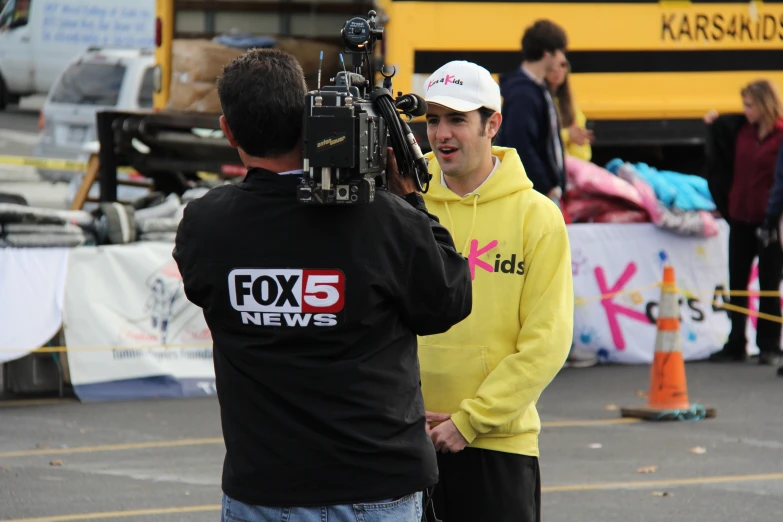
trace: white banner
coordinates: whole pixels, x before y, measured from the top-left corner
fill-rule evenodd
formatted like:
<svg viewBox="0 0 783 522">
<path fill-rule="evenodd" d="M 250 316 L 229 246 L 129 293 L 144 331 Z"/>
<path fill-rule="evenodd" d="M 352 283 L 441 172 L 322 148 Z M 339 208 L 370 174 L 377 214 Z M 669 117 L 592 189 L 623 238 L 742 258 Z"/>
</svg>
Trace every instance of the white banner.
<svg viewBox="0 0 783 522">
<path fill-rule="evenodd" d="M 64 302 L 65 336 L 72 382 L 80 400 L 206 395 L 215 393 L 211 337 L 201 310 L 187 301 L 169 243 L 140 243 L 122 246 L 84 247 L 71 250 Z M 723 346 L 731 326 L 726 312 L 712 305 L 715 289 L 728 288 L 727 225 L 720 221 L 721 234 L 713 238 L 684 237 L 657 229 L 653 224 L 590 224 L 569 226 L 576 301 L 574 343 L 581 348 L 595 351 L 602 361 L 621 363 L 650 363 L 653 358 L 663 265 L 674 265 L 677 285 L 683 292 L 680 303 L 683 352 L 686 360 L 703 359 Z M 748 321 L 749 353 L 756 353 L 754 319 Z M 36 306 L 35 311 L 17 311 L 15 326 L 30 324 L 21 318 L 42 313 Z M 758 310 L 758 299 L 750 299 L 750 310 Z M 52 317 L 52 335 L 60 322 Z M 53 273 L 44 269 L 30 272 L 25 268 L 24 273 Z M 752 274 L 750 288 L 759 288 Z M 40 284 L 47 289 L 57 287 L 52 283 Z M 34 260 L 15 261 L 30 266 Z M 9 280 L 7 268 L 0 275 Z"/>
<path fill-rule="evenodd" d="M 84 247 L 72 250 L 66 285 L 64 312 L 65 335 L 72 383 L 80 400 L 98 400 L 146 397 L 173 397 L 214 394 L 214 370 L 212 360 L 212 340 L 201 310 L 186 299 L 179 271 L 173 259 L 171 244 L 147 242 L 120 246 Z"/>
<path fill-rule="evenodd" d="M 63 298 L 68 258 L 68 249 L 60 248 L 0 248 L 0 363 L 20 358 L 50 341 L 61 327 L 62 319 Z"/>
<path fill-rule="evenodd" d="M 682 290 L 680 297 L 681 331 L 684 359 L 689 360 L 702 359 L 721 349 L 730 332 L 730 321 L 726 312 L 713 304 L 716 289 L 728 288 L 728 225 L 720 220 L 720 235 L 712 238 L 684 237 L 656 229 L 653 224 L 629 224 L 569 225 L 576 302 L 574 345 L 598 353 L 600 360 L 621 363 L 650 363 L 654 353 L 660 287 L 655 285 L 661 281 L 665 264 L 671 264 L 675 269 L 677 287 Z M 748 321 L 749 354 L 758 353 L 755 344 L 755 318 Z M 750 299 L 750 310 L 758 310 L 758 299 Z M 757 279 L 752 276 L 750 287 L 758 289 Z"/>
</svg>

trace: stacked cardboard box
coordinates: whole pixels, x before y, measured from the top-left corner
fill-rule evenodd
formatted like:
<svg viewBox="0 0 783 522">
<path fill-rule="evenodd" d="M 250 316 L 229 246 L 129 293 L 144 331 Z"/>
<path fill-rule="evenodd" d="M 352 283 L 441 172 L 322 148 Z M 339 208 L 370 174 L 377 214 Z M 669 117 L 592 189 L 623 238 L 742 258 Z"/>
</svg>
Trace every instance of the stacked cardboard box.
<svg viewBox="0 0 783 522">
<path fill-rule="evenodd" d="M 224 65 L 243 53 L 243 49 L 231 47 L 209 40 L 189 39 L 174 39 L 172 49 L 172 80 L 168 110 L 218 114 L 222 112 L 216 88 L 216 82 L 222 71 Z M 322 75 L 322 85 L 328 82 L 341 68 L 339 59 L 340 49 L 335 46 L 307 40 L 292 38 L 278 38 L 274 47 L 290 53 L 302 64 L 308 88 L 313 89 L 317 87 L 317 82 L 320 51 L 324 52 Z"/>
</svg>

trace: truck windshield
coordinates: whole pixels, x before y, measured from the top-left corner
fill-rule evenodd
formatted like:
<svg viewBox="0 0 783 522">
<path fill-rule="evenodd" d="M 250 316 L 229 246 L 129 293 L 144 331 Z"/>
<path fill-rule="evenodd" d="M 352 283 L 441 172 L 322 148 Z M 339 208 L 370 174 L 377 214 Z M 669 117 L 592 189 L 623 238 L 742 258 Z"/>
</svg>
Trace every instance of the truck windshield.
<svg viewBox="0 0 783 522">
<path fill-rule="evenodd" d="M 77 63 L 68 68 L 63 74 L 52 95 L 51 102 L 58 103 L 111 106 L 116 106 L 118 101 L 121 87 L 126 71 L 126 67 L 118 64 L 98 63 Z"/>
<path fill-rule="evenodd" d="M 0 14 L 0 30 L 5 30 L 23 26 L 28 23 L 30 6 L 30 0 L 10 0 Z M 3 2 L 0 0 L 0 8 L 3 7 Z"/>
<path fill-rule="evenodd" d="M 12 0 L 3 7 L 3 0 L 0 0 L 0 29 L 7 29 L 14 17 L 15 5 L 15 0 Z"/>
</svg>

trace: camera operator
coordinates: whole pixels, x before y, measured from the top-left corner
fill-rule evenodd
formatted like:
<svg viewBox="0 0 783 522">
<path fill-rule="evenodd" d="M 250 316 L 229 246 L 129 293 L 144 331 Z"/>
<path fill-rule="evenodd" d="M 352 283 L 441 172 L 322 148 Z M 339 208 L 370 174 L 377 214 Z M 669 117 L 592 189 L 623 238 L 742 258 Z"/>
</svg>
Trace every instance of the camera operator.
<svg viewBox="0 0 783 522">
<path fill-rule="evenodd" d="M 455 249 L 450 235 L 426 210 L 410 179 L 388 172 L 391 193 L 380 189 L 371 204 L 327 207 L 301 204 L 295 198 L 302 172 L 302 131 L 306 89 L 302 68 L 291 55 L 277 50 L 255 49 L 226 64 L 217 87 L 222 106 L 221 128 L 249 171 L 241 184 L 218 187 L 187 206 L 177 234 L 174 253 L 189 301 L 202 308 L 213 337 L 216 384 L 227 453 L 223 470 L 223 520 L 329 522 L 417 522 L 422 518 L 421 492 L 438 481 L 435 451 L 429 433 L 420 387 L 416 336 L 444 332 L 470 314 L 472 301 L 468 263 Z"/>
</svg>

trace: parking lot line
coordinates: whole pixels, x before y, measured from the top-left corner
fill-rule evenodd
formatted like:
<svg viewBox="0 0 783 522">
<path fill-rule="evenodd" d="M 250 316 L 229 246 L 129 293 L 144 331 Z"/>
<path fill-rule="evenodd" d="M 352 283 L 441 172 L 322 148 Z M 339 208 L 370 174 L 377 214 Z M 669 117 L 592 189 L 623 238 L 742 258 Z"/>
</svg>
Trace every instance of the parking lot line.
<svg viewBox="0 0 783 522">
<path fill-rule="evenodd" d="M 223 437 L 214 437 L 212 438 L 184 439 L 120 444 L 75 447 L 71 448 L 45 448 L 33 450 L 20 451 L 0 453 L 0 458 L 24 457 L 28 456 L 57 455 L 101 452 L 156 448 L 161 448 L 216 444 L 223 444 Z"/>
<path fill-rule="evenodd" d="M 542 421 L 542 428 L 571 427 L 583 427 L 607 425 L 630 424 L 641 422 L 641 419 L 635 418 L 610 418 L 608 419 L 584 420 L 570 420 L 548 421 Z"/>
<path fill-rule="evenodd" d="M 213 437 L 211 438 L 182 439 L 119 444 L 74 447 L 70 448 L 44 448 L 0 453 L 0 458 L 60 455 L 103 452 L 132 450 L 204 445 L 223 444 L 223 437 Z M 638 419 L 620 419 L 586 420 L 560 421 L 543 422 L 541 426 L 545 428 L 566 427 L 580 427 L 634 423 L 642 421 Z"/>
<path fill-rule="evenodd" d="M 115 518 L 142 517 L 158 515 L 206 512 L 219 512 L 222 505 L 202 505 L 200 506 L 189 506 L 123 511 L 103 512 L 87 513 L 67 515 L 58 515 L 43 517 L 16 519 L 10 519 L 0 520 L 0 522 L 68 522 L 89 520 Z"/>
<path fill-rule="evenodd" d="M 0 458 L 6 458 L 60 455 L 134 450 L 139 449 L 150 449 L 189 446 L 223 444 L 223 437 L 206 438 L 167 440 L 132 443 L 86 446 L 67 448 L 44 448 L 0 453 Z M 582 420 L 567 420 L 543 422 L 542 427 L 546 428 L 569 427 L 582 427 L 636 423 L 641 421 L 637 419 L 616 418 L 616 419 Z"/>
<path fill-rule="evenodd" d="M 766 474 L 754 474 L 713 476 L 689 478 L 678 478 L 654 480 L 579 484 L 570 484 L 555 486 L 542 486 L 542 492 L 548 493 L 565 492 L 607 490 L 612 490 L 648 487 L 702 485 L 759 481 L 783 480 L 783 473 L 768 473 Z"/>
<path fill-rule="evenodd" d="M 755 474 L 716 476 L 624 482 L 617 482 L 578 484 L 570 484 L 555 486 L 546 486 L 542 487 L 542 493 L 550 493 L 626 489 L 652 487 L 667 487 L 701 485 L 758 481 L 783 480 L 783 473 L 769 473 L 767 474 Z M 204 512 L 218 512 L 222 508 L 218 503 L 209 505 L 189 506 L 106 512 L 99 512 L 16 519 L 5 519 L 0 522 L 70 522 L 87 520 L 152 516 L 159 515 Z"/>
</svg>

